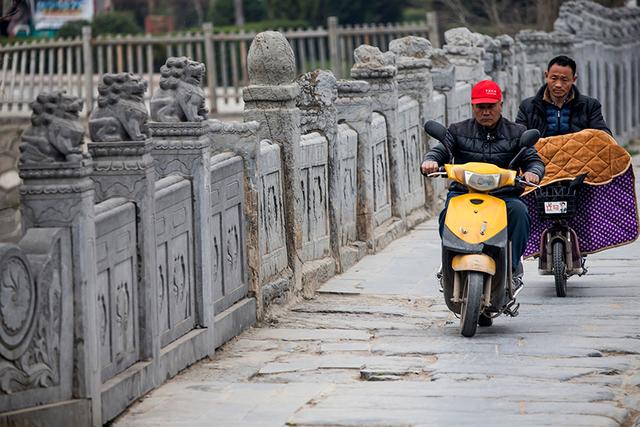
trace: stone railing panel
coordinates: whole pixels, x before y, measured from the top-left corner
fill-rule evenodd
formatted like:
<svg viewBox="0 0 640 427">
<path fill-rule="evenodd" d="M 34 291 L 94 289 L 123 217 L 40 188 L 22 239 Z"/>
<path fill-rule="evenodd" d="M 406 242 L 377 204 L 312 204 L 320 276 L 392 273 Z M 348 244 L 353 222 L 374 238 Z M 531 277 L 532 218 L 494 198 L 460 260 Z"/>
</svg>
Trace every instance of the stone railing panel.
<svg viewBox="0 0 640 427">
<path fill-rule="evenodd" d="M 357 162 L 358 134 L 346 124 L 339 124 L 338 129 L 337 141 L 338 147 L 338 161 L 337 172 L 339 176 L 338 183 L 339 185 L 337 195 L 340 199 L 340 212 L 341 234 L 339 237 L 341 246 L 345 246 L 357 240 Z"/>
<path fill-rule="evenodd" d="M 157 275 L 159 320 L 161 337 L 161 345 L 165 346 L 193 329 L 196 323 L 195 298 L 194 257 L 193 251 L 194 239 L 192 206 L 191 183 L 186 179 L 176 176 L 169 176 L 156 182 L 156 215 Z"/>
<path fill-rule="evenodd" d="M 221 313 L 248 294 L 248 285 L 245 230 L 244 223 L 244 172 L 242 158 L 231 153 L 217 154 L 211 158 L 211 180 L 212 278 L 215 313 Z"/>
<path fill-rule="evenodd" d="M 72 399 L 73 363 L 75 345 L 73 340 L 74 318 L 71 241 L 69 231 L 58 228 L 31 228 L 17 245 L 0 243 L 0 290 L 3 302 L 0 311 L 0 412 L 15 410 L 32 406 L 58 402 Z"/>
<path fill-rule="evenodd" d="M 468 119 L 471 117 L 471 86 L 470 84 L 458 82 L 453 90 L 447 93 L 447 123 L 449 124 L 454 123 Z"/>
<path fill-rule="evenodd" d="M 134 204 L 123 199 L 109 199 L 96 206 L 96 251 L 97 273 L 97 301 L 98 333 L 102 381 L 105 382 L 139 360 L 140 351 L 139 340 L 139 293 L 137 276 L 136 229 L 136 209 Z"/>
<path fill-rule="evenodd" d="M 261 142 L 261 150 L 258 162 L 260 174 L 259 181 L 259 238 L 261 265 L 261 276 L 264 282 L 279 275 L 288 266 L 284 224 L 282 175 L 280 157 L 280 150 L 279 146 L 266 142 Z"/>
<path fill-rule="evenodd" d="M 327 163 L 328 155 L 328 143 L 326 138 L 315 132 L 301 136 L 300 167 L 303 213 L 303 249 L 302 253 L 303 261 L 317 260 L 329 256 L 329 230 L 328 197 Z"/>
<path fill-rule="evenodd" d="M 402 192 L 407 212 L 410 212 L 425 205 L 425 194 L 423 182 L 424 179 L 420 173 L 420 168 L 425 150 L 423 142 L 420 119 L 420 110 L 418 102 L 410 97 L 405 96 L 400 98 L 398 107 L 399 125 L 399 130 L 400 134 L 398 139 L 403 153 L 404 169 L 406 174 L 402 188 Z"/>
<path fill-rule="evenodd" d="M 374 213 L 375 225 L 379 226 L 392 217 L 391 208 L 389 161 L 386 122 L 385 117 L 381 114 L 374 112 L 372 116 L 371 128 L 373 145 L 372 148 L 372 164 Z"/>
<path fill-rule="evenodd" d="M 438 91 L 434 91 L 431 106 L 427 120 L 434 120 L 444 125 L 448 124 L 446 117 L 447 112 L 446 105 L 446 96 Z M 437 211 L 439 208 L 439 203 L 440 199 L 445 197 L 447 186 L 447 180 L 443 179 L 428 179 L 424 181 L 430 190 L 431 202 L 436 205 L 431 207 L 433 211 Z M 427 151 L 439 142 L 433 138 L 428 138 L 428 144 Z"/>
</svg>

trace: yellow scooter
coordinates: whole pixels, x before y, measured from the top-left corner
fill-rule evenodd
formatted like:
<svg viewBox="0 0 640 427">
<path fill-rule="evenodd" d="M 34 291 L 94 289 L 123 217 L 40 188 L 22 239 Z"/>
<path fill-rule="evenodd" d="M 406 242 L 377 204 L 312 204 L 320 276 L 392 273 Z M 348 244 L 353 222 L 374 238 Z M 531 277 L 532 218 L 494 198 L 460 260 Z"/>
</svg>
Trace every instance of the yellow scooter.
<svg viewBox="0 0 640 427">
<path fill-rule="evenodd" d="M 539 138 L 538 130 L 526 130 L 520 138 L 520 151 L 511 162 L 507 170 L 492 164 L 474 162 L 462 164 L 448 164 L 429 176 L 445 176 L 467 187 L 470 192 L 450 198 L 442 239 L 442 270 L 439 276 L 448 308 L 460 316 L 461 334 L 467 337 L 474 337 L 478 324 L 489 326 L 494 318 L 504 313 L 513 317 L 517 316 L 519 306 L 515 299 L 517 295 L 512 286 L 511 247 L 507 232 L 507 211 L 505 201 L 488 193 L 501 188 L 521 184 L 530 185 L 513 170 L 519 163 L 526 149 L 534 145 Z M 435 121 L 427 121 L 424 127 L 427 134 L 444 143 L 448 130 Z"/>
</svg>

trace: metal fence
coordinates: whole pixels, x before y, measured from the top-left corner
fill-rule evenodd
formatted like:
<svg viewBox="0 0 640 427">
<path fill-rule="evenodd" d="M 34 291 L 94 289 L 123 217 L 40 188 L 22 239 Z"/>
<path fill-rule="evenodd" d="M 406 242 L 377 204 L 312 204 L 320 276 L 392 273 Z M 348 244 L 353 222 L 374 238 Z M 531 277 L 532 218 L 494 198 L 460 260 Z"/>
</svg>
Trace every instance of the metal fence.
<svg viewBox="0 0 640 427">
<path fill-rule="evenodd" d="M 0 46 L 0 115 L 8 116 L 30 115 L 29 104 L 38 93 L 44 90 L 64 90 L 85 100 L 84 113 L 89 114 L 97 97 L 97 84 L 102 73 L 131 72 L 144 76 L 149 82 L 148 98 L 152 96 L 159 83 L 159 71 L 166 58 L 172 56 L 188 56 L 207 65 L 206 83 L 209 107 L 212 112 L 222 111 L 241 102 L 241 88 L 248 84 L 247 53 L 256 32 L 214 33 L 211 23 L 205 23 L 200 32 L 158 36 L 151 35 L 92 37 L 90 27 L 83 28 L 83 35 L 79 38 L 32 41 Z M 319 68 L 330 69 L 339 77 L 346 77 L 353 62 L 353 50 L 361 44 L 370 44 L 386 51 L 390 40 L 408 35 L 428 37 L 435 46 L 439 46 L 435 12 L 425 14 L 426 21 L 413 23 L 340 25 L 335 17 L 328 17 L 327 27 L 287 30 L 281 30 L 289 41 L 296 56 L 298 74 Z"/>
</svg>

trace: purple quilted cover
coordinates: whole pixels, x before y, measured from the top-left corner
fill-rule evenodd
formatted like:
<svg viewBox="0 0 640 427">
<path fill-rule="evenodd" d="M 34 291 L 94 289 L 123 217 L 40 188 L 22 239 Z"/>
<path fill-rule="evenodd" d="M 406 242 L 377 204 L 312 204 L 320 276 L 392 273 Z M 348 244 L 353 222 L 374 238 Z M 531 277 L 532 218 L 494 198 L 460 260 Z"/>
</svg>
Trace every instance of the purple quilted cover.
<svg viewBox="0 0 640 427">
<path fill-rule="evenodd" d="M 639 228 L 637 204 L 635 192 L 633 167 L 629 167 L 625 173 L 615 178 L 608 184 L 595 186 L 589 185 L 582 186 L 578 196 L 576 216 L 569 221 L 570 226 L 575 230 L 579 239 L 580 249 L 583 254 L 594 253 L 609 248 L 631 243 L 637 239 L 639 234 Z M 540 219 L 537 213 L 535 195 L 529 192 L 523 199 L 528 208 L 532 221 L 531 234 L 524 254 L 525 258 L 537 255 L 539 250 L 541 235 L 544 230 L 551 225 L 553 221 Z"/>
</svg>

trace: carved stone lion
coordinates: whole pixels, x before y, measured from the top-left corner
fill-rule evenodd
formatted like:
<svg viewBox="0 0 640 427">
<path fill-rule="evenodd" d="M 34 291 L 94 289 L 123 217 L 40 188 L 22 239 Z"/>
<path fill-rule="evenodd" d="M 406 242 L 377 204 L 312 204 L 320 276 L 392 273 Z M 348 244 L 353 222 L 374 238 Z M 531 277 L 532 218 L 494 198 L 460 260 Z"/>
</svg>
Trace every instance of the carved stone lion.
<svg viewBox="0 0 640 427">
<path fill-rule="evenodd" d="M 201 86 L 205 70 L 204 64 L 192 60 L 186 57 L 170 57 L 161 69 L 160 89 L 155 93 L 151 102 L 151 116 L 154 121 L 161 122 L 198 122 L 206 120 L 208 111 L 205 107 L 205 93 Z"/>
<path fill-rule="evenodd" d="M 88 156 L 82 152 L 82 144 L 85 130 L 79 120 L 79 114 L 83 105 L 82 99 L 58 91 L 50 93 L 41 93 L 30 105 L 33 111 L 31 119 L 32 126 L 23 133 L 20 147 L 21 155 L 20 164 L 54 162 L 77 162 Z"/>
<path fill-rule="evenodd" d="M 98 107 L 92 112 L 89 122 L 89 131 L 92 140 L 98 142 L 125 141 L 134 141 L 143 140 L 148 137 L 148 113 L 144 101 L 144 94 L 147 88 L 147 82 L 137 75 L 129 73 L 121 73 L 117 74 L 105 74 L 98 88 Z"/>
</svg>

